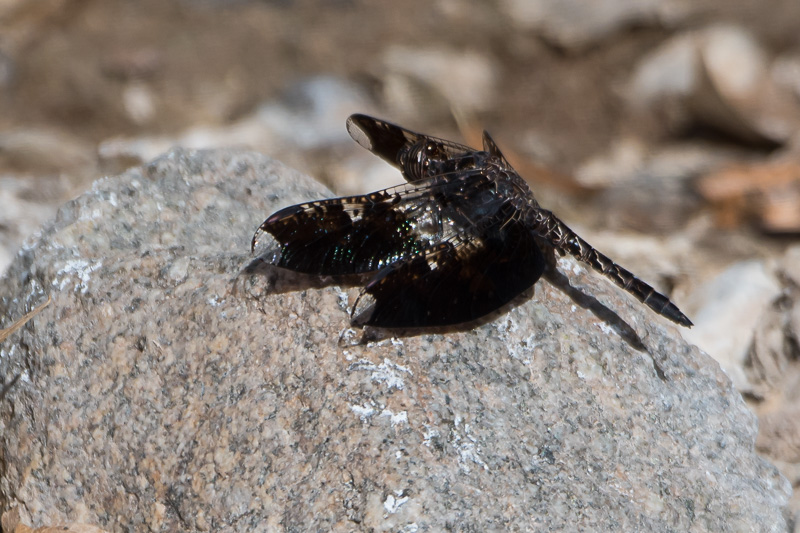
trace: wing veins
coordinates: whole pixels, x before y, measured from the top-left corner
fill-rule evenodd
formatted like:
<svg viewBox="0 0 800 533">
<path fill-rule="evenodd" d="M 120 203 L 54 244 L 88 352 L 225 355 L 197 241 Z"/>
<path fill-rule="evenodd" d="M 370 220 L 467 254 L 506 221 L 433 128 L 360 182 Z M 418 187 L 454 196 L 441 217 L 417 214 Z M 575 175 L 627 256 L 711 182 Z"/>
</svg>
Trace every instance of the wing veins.
<svg viewBox="0 0 800 533">
<path fill-rule="evenodd" d="M 473 224 L 464 222 L 464 214 L 469 200 L 451 192 L 451 187 L 463 191 L 480 191 L 493 184 L 481 169 L 453 174 L 449 180 L 439 176 L 420 182 L 403 184 L 369 194 L 310 202 L 288 207 L 274 214 L 263 223 L 255 233 L 251 245 L 254 249 L 261 234 L 270 234 L 276 243 L 259 256 L 266 262 L 276 266 L 311 274 L 342 275 L 377 271 L 394 262 L 422 253 L 428 248 L 456 233 L 464 231 Z"/>
</svg>

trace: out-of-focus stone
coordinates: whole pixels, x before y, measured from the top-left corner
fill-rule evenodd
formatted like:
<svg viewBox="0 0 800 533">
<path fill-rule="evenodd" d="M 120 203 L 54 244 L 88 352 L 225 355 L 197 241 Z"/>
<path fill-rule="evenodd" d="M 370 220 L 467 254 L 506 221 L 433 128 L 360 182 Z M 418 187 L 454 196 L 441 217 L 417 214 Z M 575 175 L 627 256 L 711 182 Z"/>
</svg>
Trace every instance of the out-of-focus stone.
<svg viewBox="0 0 800 533">
<path fill-rule="evenodd" d="M 795 95 L 796 98 L 800 99 L 800 54 L 794 55 L 780 56 L 772 63 L 771 76 L 776 83 Z"/>
<path fill-rule="evenodd" d="M 687 15 L 691 4 L 678 0 L 596 0 L 589 2 L 581 0 L 502 0 L 499 5 L 507 15 L 512 24 L 522 29 L 533 29 L 560 46 L 569 49 L 582 49 L 627 27 L 646 24 L 656 25 L 673 24 Z"/>
<path fill-rule="evenodd" d="M 692 329 L 682 332 L 684 338 L 697 345 L 717 360 L 739 390 L 743 392 L 750 392 L 751 386 L 744 372 L 744 365 L 753 341 L 754 332 L 759 319 L 780 293 L 780 286 L 772 274 L 768 272 L 762 263 L 757 261 L 744 261 L 733 265 L 691 295 L 686 307 L 695 325 Z"/>
<path fill-rule="evenodd" d="M 774 396 L 775 392 L 785 390 L 787 382 L 795 381 L 800 375 L 793 367 L 792 361 L 796 359 L 798 354 L 792 352 L 791 345 L 787 341 L 787 322 L 789 318 L 788 314 L 777 301 L 763 311 L 759 317 L 753 333 L 753 340 L 745 365 L 746 374 L 751 387 L 748 391 L 752 397 L 769 401 Z"/>
<path fill-rule="evenodd" d="M 392 115 L 403 119 L 418 116 L 421 110 L 436 108 L 471 113 L 482 111 L 495 105 L 496 89 L 498 74 L 490 56 L 478 51 L 469 51 L 441 48 L 417 48 L 405 46 L 392 46 L 385 51 L 383 59 L 384 102 Z"/>
<path fill-rule="evenodd" d="M 41 38 L 42 33 L 55 15 L 74 0 L 48 0 L 42 1 L 20 0 L 1 0 L 0 5 L 0 37 L 2 37 L 2 44 L 5 51 L 11 51 L 12 56 L 35 39 Z"/>
<path fill-rule="evenodd" d="M 635 69 L 630 83 L 629 94 L 629 101 L 636 106 L 643 107 L 661 105 L 664 100 L 682 100 L 691 92 L 696 83 L 696 68 L 697 54 L 695 38 L 692 34 L 682 34 L 668 40 L 656 49 L 644 56 Z"/>
<path fill-rule="evenodd" d="M 152 119 L 156 113 L 155 96 L 152 90 L 144 83 L 133 82 L 127 84 L 122 94 L 123 106 L 127 114 L 133 123 L 138 124 L 142 124 L 146 123 Z"/>
<path fill-rule="evenodd" d="M 769 60 L 752 37 L 740 28 L 723 26 L 712 28 L 700 36 L 698 44 L 697 84 L 689 97 L 689 104 L 696 115 L 703 121 L 745 141 L 757 144 L 765 142 L 785 143 L 797 132 L 800 125 L 800 107 L 793 97 L 774 83 L 769 74 Z"/>
<path fill-rule="evenodd" d="M 783 286 L 782 296 L 760 318 L 755 333 L 755 338 L 746 367 L 747 375 L 756 390 L 754 406 L 759 417 L 759 431 L 756 448 L 766 457 L 773 461 L 796 488 L 800 482 L 800 388 L 800 278 L 800 246 L 792 246 L 777 262 L 775 271 Z M 796 517 L 800 516 L 800 497 L 796 493 L 790 502 L 789 511 Z"/>
<path fill-rule="evenodd" d="M 284 142 L 305 150 L 316 149 L 345 141 L 349 139 L 343 126 L 347 118 L 353 113 L 365 111 L 370 105 L 366 97 L 356 85 L 334 77 L 326 76 L 317 76 L 298 82 L 288 89 L 281 100 L 263 105 L 258 112 L 257 119 Z"/>
<path fill-rule="evenodd" d="M 0 164 L 4 168 L 19 168 L 35 174 L 61 173 L 76 174 L 84 172 L 88 169 L 93 169 L 95 165 L 94 150 L 90 145 L 76 140 L 71 136 L 59 132 L 42 130 L 9 130 L 0 132 Z"/>
<path fill-rule="evenodd" d="M 326 169 L 330 176 L 335 177 L 336 193 L 343 196 L 363 194 L 397 185 L 403 182 L 402 174 L 394 167 L 386 164 L 383 160 L 365 150 L 361 150 L 354 155 L 331 162 Z"/>
<path fill-rule="evenodd" d="M 752 36 L 742 28 L 728 25 L 717 25 L 678 35 L 644 58 L 633 75 L 629 97 L 632 104 L 657 109 L 661 115 L 673 122 L 672 127 L 687 121 L 693 120 L 718 129 L 726 134 L 751 144 L 787 143 L 800 127 L 800 104 L 787 88 L 770 75 L 770 60 Z"/>
<path fill-rule="evenodd" d="M 683 228 L 698 212 L 701 203 L 694 190 L 692 179 L 741 155 L 729 149 L 695 143 L 666 145 L 656 148 L 649 148 L 640 142 L 630 139 L 619 141 L 606 153 L 590 159 L 576 171 L 576 175 L 581 184 L 602 189 L 595 196 L 595 206 L 600 218 L 598 224 L 606 228 L 624 229 L 662 234 Z"/>
<path fill-rule="evenodd" d="M 358 292 L 335 287 L 267 295 L 264 279 L 239 276 L 249 259 L 249 240 L 258 223 L 277 208 L 330 193 L 310 180 L 265 157 L 248 153 L 175 151 L 150 164 L 95 184 L 90 192 L 64 206 L 38 242 L 26 247 L 0 282 L 0 316 L 19 316 L 50 292 L 54 302 L 6 341 L 0 352 L 0 374 L 23 376 L 0 404 L 0 511 L 17 505 L 31 525 L 69 522 L 68 509 L 83 508 L 82 521 L 120 529 L 249 531 L 254 529 L 491 530 L 733 530 L 786 531 L 782 509 L 790 493 L 786 481 L 754 452 L 755 420 L 718 366 L 646 308 L 571 259 L 558 262 L 578 293 L 540 281 L 533 296 L 473 330 L 430 333 L 360 346 L 339 346 L 339 335 L 348 336 L 348 305 Z M 620 338 L 622 323 L 596 308 L 603 320 L 582 306 L 605 305 L 633 328 Z M 633 347 L 635 334 L 649 354 Z"/>
<path fill-rule="evenodd" d="M 158 136 L 150 137 L 109 139 L 100 144 L 98 152 L 105 165 L 120 170 L 152 159 L 174 146 L 195 149 L 234 147 L 249 148 L 279 157 L 284 160 L 301 167 L 306 163 L 308 151 L 324 149 L 350 142 L 343 125 L 351 113 L 368 111 L 371 107 L 366 98 L 356 86 L 332 77 L 321 76 L 305 79 L 288 88 L 283 97 L 276 101 L 266 103 L 249 116 L 228 125 L 212 127 L 206 126 L 194 127 L 175 137 Z"/>
<path fill-rule="evenodd" d="M 780 263 L 780 272 L 787 277 L 795 286 L 800 287 L 800 245 L 795 245 L 788 248 L 785 253 L 783 258 Z"/>
<path fill-rule="evenodd" d="M 54 216 L 59 206 L 74 195 L 75 187 L 69 181 L 58 177 L 35 178 L 31 177 L 0 177 L 0 249 L 0 274 L 9 265 L 25 239 L 33 234 L 46 221 Z"/>
<path fill-rule="evenodd" d="M 763 415 L 760 419 L 760 429 L 757 441 L 757 449 L 770 457 L 779 458 L 784 461 L 795 463 L 800 463 L 800 424 L 797 423 L 800 418 L 800 409 L 795 405 L 787 409 L 783 409 Z"/>
<path fill-rule="evenodd" d="M 576 170 L 576 178 L 584 185 L 596 188 L 604 188 L 617 185 L 629 185 L 633 182 L 645 180 L 651 175 L 659 179 L 673 179 L 679 181 L 684 181 L 734 159 L 743 158 L 745 153 L 719 146 L 696 142 L 663 144 L 657 147 L 647 146 L 637 140 L 628 138 L 619 140 L 608 151 L 588 160 Z"/>
</svg>

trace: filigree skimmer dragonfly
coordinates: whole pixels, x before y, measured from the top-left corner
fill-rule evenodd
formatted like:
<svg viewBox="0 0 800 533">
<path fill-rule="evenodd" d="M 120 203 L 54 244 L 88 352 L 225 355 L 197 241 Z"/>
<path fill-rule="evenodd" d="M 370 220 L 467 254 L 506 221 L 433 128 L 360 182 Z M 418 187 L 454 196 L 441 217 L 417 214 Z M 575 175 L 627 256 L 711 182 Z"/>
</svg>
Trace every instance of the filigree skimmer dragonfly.
<svg viewBox="0 0 800 533">
<path fill-rule="evenodd" d="M 553 262 L 554 252 L 570 254 L 606 277 L 657 313 L 687 328 L 693 324 L 669 299 L 591 246 L 548 210 L 541 208 L 524 179 L 513 169 L 488 133 L 484 132 L 482 150 L 407 130 L 394 124 L 362 114 L 354 114 L 347 121 L 347 131 L 356 142 L 399 169 L 407 183 L 365 195 L 320 200 L 286 207 L 269 216 L 253 235 L 252 251 L 262 236 L 269 235 L 273 241 L 258 259 L 275 267 L 301 273 L 336 278 L 363 276 L 366 282 L 351 314 L 353 325 L 389 328 L 411 328 L 454 325 L 471 322 L 499 309 L 535 283 Z"/>
</svg>

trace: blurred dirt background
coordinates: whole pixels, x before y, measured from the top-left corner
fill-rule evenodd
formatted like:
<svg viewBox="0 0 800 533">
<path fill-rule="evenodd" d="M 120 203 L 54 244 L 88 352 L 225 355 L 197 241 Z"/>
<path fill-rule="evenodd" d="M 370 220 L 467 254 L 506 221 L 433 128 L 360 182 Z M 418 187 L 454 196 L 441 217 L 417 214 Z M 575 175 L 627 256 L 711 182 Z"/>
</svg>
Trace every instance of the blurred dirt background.
<svg viewBox="0 0 800 533">
<path fill-rule="evenodd" d="M 555 211 L 587 240 L 671 296 L 697 325 L 683 335 L 718 359 L 760 418 L 759 450 L 797 486 L 800 478 L 800 237 L 800 7 L 798 0 L 413 0 L 381 4 L 360 0 L 35 0 L 0 0 L 0 270 L 5 268 L 26 239 L 67 200 L 89 187 L 93 180 L 151 159 L 176 144 L 193 147 L 240 146 L 259 150 L 317 177 L 341 195 L 369 191 L 399 183 L 400 175 L 353 143 L 343 129 L 346 116 L 359 110 L 420 131 L 478 145 L 482 128 L 489 130 L 546 207 Z"/>
</svg>

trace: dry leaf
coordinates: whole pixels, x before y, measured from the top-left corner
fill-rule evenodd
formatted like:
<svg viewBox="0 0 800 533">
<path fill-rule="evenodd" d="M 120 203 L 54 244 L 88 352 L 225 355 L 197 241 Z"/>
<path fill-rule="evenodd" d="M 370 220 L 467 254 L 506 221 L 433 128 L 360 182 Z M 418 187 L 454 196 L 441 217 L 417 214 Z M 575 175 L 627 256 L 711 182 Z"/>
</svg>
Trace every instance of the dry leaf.
<svg viewBox="0 0 800 533">
<path fill-rule="evenodd" d="M 732 166 L 709 174 L 700 179 L 697 184 L 697 191 L 713 206 L 718 224 L 723 227 L 735 227 L 747 221 L 752 221 L 765 231 L 780 233 L 800 233 L 800 163 L 793 161 L 784 161 Z"/>
<path fill-rule="evenodd" d="M 47 300 L 15 322 L 9 327 L 4 329 L 0 329 L 0 342 L 2 342 L 26 323 L 37 314 L 43 310 L 52 301 L 48 294 Z M 4 384 L 0 390 L 0 399 L 4 398 L 8 392 L 18 380 L 20 376 L 16 374 L 8 383 Z"/>
<path fill-rule="evenodd" d="M 52 301 L 48 294 L 47 300 L 15 322 L 9 327 L 4 329 L 0 329 L 0 342 L 4 341 L 9 336 L 20 328 L 37 314 L 43 310 Z"/>
</svg>

